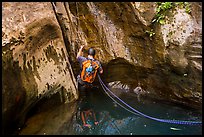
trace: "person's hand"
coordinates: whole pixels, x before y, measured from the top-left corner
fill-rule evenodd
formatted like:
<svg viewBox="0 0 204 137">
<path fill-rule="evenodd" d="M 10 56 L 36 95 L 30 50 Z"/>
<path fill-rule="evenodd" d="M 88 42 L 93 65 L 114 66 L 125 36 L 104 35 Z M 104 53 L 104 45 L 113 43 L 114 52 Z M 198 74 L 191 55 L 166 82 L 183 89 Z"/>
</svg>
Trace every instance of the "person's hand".
<svg viewBox="0 0 204 137">
<path fill-rule="evenodd" d="M 97 120 L 96 122 L 94 122 L 95 125 L 99 125 L 98 124 Z"/>
<path fill-rule="evenodd" d="M 83 44 L 82 44 L 77 54 L 76 59 L 78 59 L 78 57 L 82 55 L 82 51 L 85 45 Z"/>
<path fill-rule="evenodd" d="M 80 49 L 82 50 L 83 49 L 85 45 L 81 45 Z"/>
<path fill-rule="evenodd" d="M 83 126 L 90 128 L 91 128 L 91 125 L 89 124 L 84 124 Z"/>
<path fill-rule="evenodd" d="M 101 69 L 100 72 L 101 75 L 103 73 L 103 69 Z"/>
</svg>

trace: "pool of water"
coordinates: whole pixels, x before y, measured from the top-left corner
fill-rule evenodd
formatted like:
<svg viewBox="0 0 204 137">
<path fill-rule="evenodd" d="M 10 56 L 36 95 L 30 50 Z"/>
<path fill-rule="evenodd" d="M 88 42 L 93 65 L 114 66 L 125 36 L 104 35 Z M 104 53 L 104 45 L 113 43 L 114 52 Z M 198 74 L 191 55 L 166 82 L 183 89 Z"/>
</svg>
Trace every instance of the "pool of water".
<svg viewBox="0 0 204 137">
<path fill-rule="evenodd" d="M 45 102 L 38 106 L 36 106 L 38 111 L 33 111 L 31 116 L 27 120 L 24 127 L 21 130 L 19 134 L 23 135 L 27 134 L 36 135 L 202 135 L 202 125 L 182 125 L 165 123 L 152 120 L 144 117 L 140 115 L 134 114 L 121 107 L 106 95 L 102 88 L 90 90 L 90 95 L 88 99 L 88 103 L 84 104 L 84 102 L 80 103 L 70 104 L 58 104 L 51 102 L 57 99 L 49 99 L 49 101 Z M 158 118 L 163 119 L 190 120 L 188 121 L 202 121 L 202 111 L 195 110 L 188 108 L 169 103 L 158 101 L 148 98 L 142 98 L 140 102 L 134 97 L 125 94 L 120 97 L 127 103 L 137 110 L 147 115 Z M 82 105 L 88 105 L 95 113 L 99 125 L 94 125 L 92 118 L 86 120 L 93 126 L 89 128 L 83 126 L 81 117 L 80 112 L 83 111 L 76 108 Z"/>
<path fill-rule="evenodd" d="M 72 126 L 70 129 L 72 134 L 81 135 L 202 135 L 202 125 L 186 125 L 166 123 L 155 121 L 144 117 L 140 115 L 133 114 L 120 106 L 108 97 L 102 89 L 98 89 L 91 91 L 93 95 L 90 95 L 89 102 L 92 109 L 94 110 L 99 123 L 98 125 L 94 125 L 92 121 L 92 128 L 84 127 L 83 128 L 81 118 L 79 110 L 73 120 Z M 201 111 L 197 111 L 189 108 L 183 107 L 173 104 L 162 102 L 156 101 L 152 99 L 144 99 L 140 102 L 132 96 L 125 95 L 120 97 L 127 103 L 137 110 L 147 115 L 158 118 L 163 119 L 179 120 L 188 121 L 202 121 L 202 116 Z"/>
</svg>

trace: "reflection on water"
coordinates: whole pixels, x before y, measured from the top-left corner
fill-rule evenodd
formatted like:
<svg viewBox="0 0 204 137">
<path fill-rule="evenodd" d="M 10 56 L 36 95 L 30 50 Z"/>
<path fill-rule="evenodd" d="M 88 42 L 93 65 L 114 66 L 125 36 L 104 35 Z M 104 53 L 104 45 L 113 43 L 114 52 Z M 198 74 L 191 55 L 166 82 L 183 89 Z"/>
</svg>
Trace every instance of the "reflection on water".
<svg viewBox="0 0 204 137">
<path fill-rule="evenodd" d="M 196 125 L 181 125 L 165 123 L 155 121 L 145 118 L 141 116 L 135 115 L 125 110 L 119 106 L 104 94 L 102 90 L 97 90 L 92 94 L 94 94 L 90 102 L 93 106 L 98 119 L 99 119 L 99 123 L 96 127 L 94 125 L 90 128 L 83 127 L 80 118 L 79 112 L 77 113 L 74 121 L 72 125 L 73 125 L 72 129 L 74 130 L 74 134 L 83 135 L 202 135 L 202 126 Z M 172 104 L 162 103 L 154 101 L 149 99 L 141 103 L 133 98 L 126 96 L 126 98 L 122 98 L 129 104 L 141 112 L 154 117 L 164 119 L 188 120 L 191 121 L 203 121 L 200 113 L 192 110 L 181 108 Z"/>
</svg>

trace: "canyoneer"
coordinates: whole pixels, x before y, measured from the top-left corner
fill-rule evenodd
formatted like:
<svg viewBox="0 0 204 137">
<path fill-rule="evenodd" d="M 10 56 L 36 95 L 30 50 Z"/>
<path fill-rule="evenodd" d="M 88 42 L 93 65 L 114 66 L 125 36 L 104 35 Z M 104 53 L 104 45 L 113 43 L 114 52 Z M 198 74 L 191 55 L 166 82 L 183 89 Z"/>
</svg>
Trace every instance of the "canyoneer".
<svg viewBox="0 0 204 137">
<path fill-rule="evenodd" d="M 87 123 L 89 116 L 93 117 L 94 123 L 96 125 L 98 124 L 95 114 L 90 104 L 90 100 L 89 100 L 91 89 L 94 87 L 95 79 L 98 73 L 102 74 L 103 72 L 102 66 L 101 65 L 99 61 L 94 58 L 96 53 L 94 49 L 93 48 L 89 48 L 88 51 L 88 56 L 87 58 L 83 56 L 82 56 L 84 45 L 82 45 L 79 50 L 76 57 L 78 62 L 79 62 L 80 68 L 80 73 L 77 77 L 78 88 L 79 92 L 79 104 L 83 104 L 79 107 L 81 113 L 81 117 L 83 124 L 83 126 L 91 128 L 91 124 L 89 123 Z"/>
</svg>

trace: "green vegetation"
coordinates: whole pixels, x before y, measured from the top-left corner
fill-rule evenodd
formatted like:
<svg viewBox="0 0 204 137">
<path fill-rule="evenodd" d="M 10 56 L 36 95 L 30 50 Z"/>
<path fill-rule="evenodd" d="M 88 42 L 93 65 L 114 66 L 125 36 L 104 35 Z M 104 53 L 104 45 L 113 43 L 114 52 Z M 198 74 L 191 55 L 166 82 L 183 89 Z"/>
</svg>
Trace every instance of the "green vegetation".
<svg viewBox="0 0 204 137">
<path fill-rule="evenodd" d="M 175 2 L 176 5 L 182 7 L 180 8 L 185 8 L 186 13 L 190 14 L 191 12 L 191 10 L 190 5 L 191 7 L 190 3 L 186 2 Z"/>
<path fill-rule="evenodd" d="M 190 14 L 189 13 L 191 12 L 190 5 L 188 2 L 157 2 L 156 15 L 153 21 L 151 22 L 155 22 L 155 21 L 160 23 L 161 24 L 165 24 L 165 19 L 167 12 L 171 9 L 177 7 L 175 6 L 179 6 L 181 8 L 185 8 L 186 13 Z"/>
<path fill-rule="evenodd" d="M 149 35 L 149 36 L 151 39 L 153 35 L 154 37 L 155 33 L 154 34 L 153 29 L 149 30 L 151 31 L 146 30 L 145 32 Z"/>
</svg>

